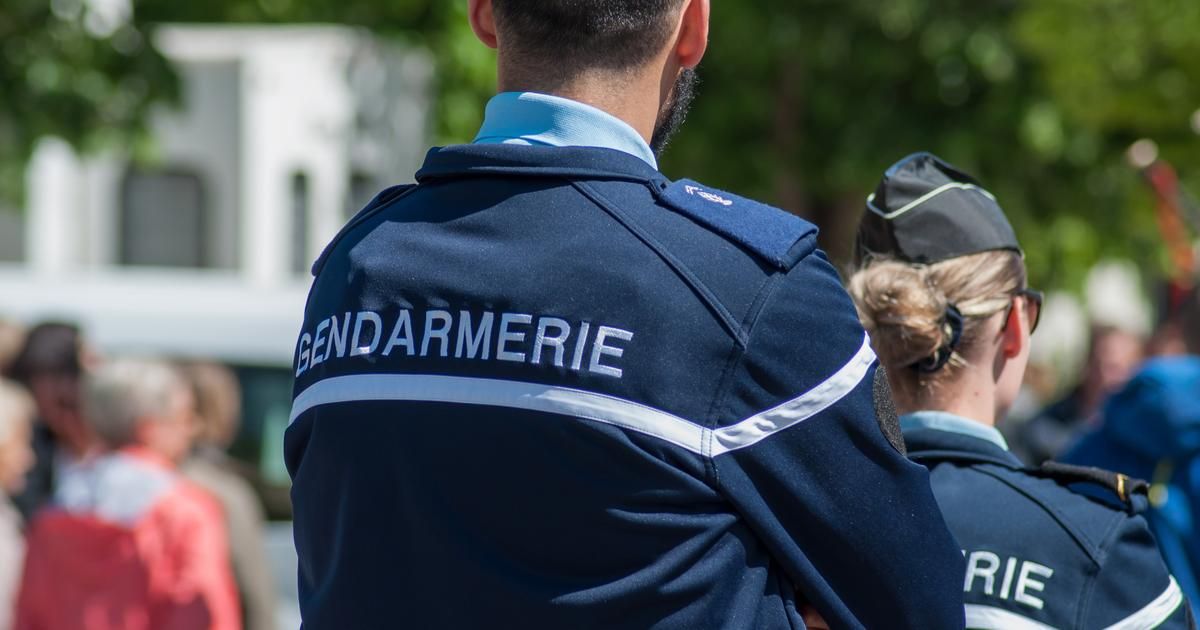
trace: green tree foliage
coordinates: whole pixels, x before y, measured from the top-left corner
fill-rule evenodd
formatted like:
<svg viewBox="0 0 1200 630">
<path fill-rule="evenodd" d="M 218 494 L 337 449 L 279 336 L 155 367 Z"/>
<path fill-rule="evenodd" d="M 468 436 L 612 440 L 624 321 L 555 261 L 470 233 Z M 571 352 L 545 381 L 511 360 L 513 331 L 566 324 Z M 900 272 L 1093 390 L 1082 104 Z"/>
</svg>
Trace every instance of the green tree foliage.
<svg viewBox="0 0 1200 630">
<path fill-rule="evenodd" d="M 1200 182 L 1200 141 L 1190 129 L 1190 116 L 1200 105 L 1200 57 L 1197 53 L 1200 6 L 1191 0 L 1023 0 L 1019 1 L 975 0 L 774 0 L 749 6 L 714 2 L 714 29 L 702 96 L 691 121 L 694 128 L 673 147 L 667 166 L 775 201 L 820 223 L 827 246 L 839 260 L 846 260 L 863 200 L 887 165 L 911 152 L 929 149 L 964 167 L 995 191 L 1012 217 L 1026 249 L 1035 283 L 1078 288 L 1089 266 L 1101 256 L 1129 256 L 1151 271 L 1164 263 L 1149 193 L 1123 158 L 1128 145 L 1140 137 L 1153 137 L 1194 185 Z"/>
<path fill-rule="evenodd" d="M 1193 0 L 763 0 L 750 2 L 714 1 L 711 51 L 702 68 L 702 91 L 689 124 L 665 157 L 664 170 L 772 201 L 818 222 L 834 258 L 845 262 L 864 199 L 886 166 L 916 150 L 933 150 L 979 176 L 1009 210 L 1026 247 L 1035 282 L 1043 286 L 1077 287 L 1090 264 L 1102 256 L 1128 256 L 1157 271 L 1165 264 L 1148 191 L 1124 160 L 1125 148 L 1142 136 L 1156 140 L 1194 189 L 1200 187 L 1200 141 L 1190 123 L 1200 103 L 1200 5 Z M 432 51 L 439 64 L 437 141 L 454 142 L 471 138 L 494 82 L 494 55 L 475 41 L 465 20 L 466 0 L 215 0 L 138 0 L 132 28 L 140 44 L 133 53 L 121 52 L 119 33 L 96 38 L 78 10 L 46 10 L 44 0 L 6 0 L 0 8 L 0 41 L 7 51 L 0 61 L 0 135 L 0 165 L 28 149 L 30 138 L 53 131 L 78 142 L 135 127 L 148 100 L 170 94 L 144 26 L 160 22 L 337 22 L 357 25 Z M 47 105 L 46 94 L 69 94 L 68 105 Z M 47 58 L 60 66 L 56 73 L 38 69 Z M 29 51 L 18 57 L 7 52 L 13 46 Z M 48 6 L 71 6 L 72 0 L 56 0 Z"/>
<path fill-rule="evenodd" d="M 17 202 L 25 163 L 37 139 L 48 134 L 62 137 L 82 148 L 135 140 L 153 104 L 172 101 L 176 94 L 176 84 L 167 62 L 148 44 L 146 23 L 140 18 L 92 9 L 81 0 L 5 0 L 0 3 L 0 201 Z"/>
</svg>

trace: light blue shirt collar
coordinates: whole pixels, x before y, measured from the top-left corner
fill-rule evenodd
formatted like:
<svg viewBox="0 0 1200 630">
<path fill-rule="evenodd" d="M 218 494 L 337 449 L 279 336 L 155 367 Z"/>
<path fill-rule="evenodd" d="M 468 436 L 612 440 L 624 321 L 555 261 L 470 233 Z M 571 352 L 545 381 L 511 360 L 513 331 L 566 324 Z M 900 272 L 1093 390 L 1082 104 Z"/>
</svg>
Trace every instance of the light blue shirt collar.
<svg viewBox="0 0 1200 630">
<path fill-rule="evenodd" d="M 566 147 L 577 146 L 606 148 L 624 152 L 636 156 L 657 170 L 657 161 L 653 151 L 643 137 L 627 123 L 597 108 L 565 98 L 530 92 L 504 92 L 492 98 L 486 108 L 485 119 L 474 144 L 516 144 Z"/>
<path fill-rule="evenodd" d="M 938 411 L 920 411 L 905 415 L 900 417 L 900 425 L 902 432 L 920 429 L 931 429 L 964 435 L 984 440 L 993 443 L 1008 452 L 1009 447 L 1004 437 L 996 428 L 949 413 Z"/>
</svg>

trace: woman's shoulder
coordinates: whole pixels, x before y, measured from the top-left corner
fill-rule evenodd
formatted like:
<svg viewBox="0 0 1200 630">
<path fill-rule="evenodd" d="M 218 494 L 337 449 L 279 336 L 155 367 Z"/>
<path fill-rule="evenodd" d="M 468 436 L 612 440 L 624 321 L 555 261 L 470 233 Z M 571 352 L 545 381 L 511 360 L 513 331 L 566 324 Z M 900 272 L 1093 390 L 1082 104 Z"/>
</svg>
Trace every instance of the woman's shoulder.
<svg viewBox="0 0 1200 630">
<path fill-rule="evenodd" d="M 1001 441 L 993 442 L 959 432 L 916 427 L 910 422 L 905 438 L 911 458 L 930 469 L 932 486 L 941 507 L 956 534 L 978 541 L 1025 540 L 1025 547 L 1052 547 L 1068 553 L 1086 555 L 1091 564 L 1098 563 L 1119 529 L 1125 526 L 1147 528 L 1145 521 L 1136 515 L 1147 507 L 1146 483 L 1108 471 L 1051 463 L 1035 468 L 1027 466 L 1009 452 Z"/>
<path fill-rule="evenodd" d="M 1080 594 L 1079 627 L 1107 627 L 1120 619 L 1124 627 L 1191 627 L 1186 605 L 1179 586 L 1166 566 L 1147 520 L 1140 514 L 1148 508 L 1147 483 L 1110 471 L 1051 463 L 1040 468 L 991 470 L 998 478 L 1008 480 L 1012 489 L 1026 497 L 1027 508 L 1044 511 L 1076 545 L 1056 545 L 1045 531 L 1027 530 L 1022 545 L 1034 556 L 1045 558 L 1048 579 L 1062 579 L 1061 584 L 1080 586 L 1063 590 Z M 1059 578 L 1050 578 L 1050 572 L 1058 573 Z"/>
<path fill-rule="evenodd" d="M 981 487 L 974 501 L 995 501 L 1008 517 L 999 525 L 1021 530 L 1023 524 L 1043 531 L 1047 525 L 1054 524 L 1075 540 L 1081 550 L 1098 563 L 1123 530 L 1149 528 L 1140 515 L 1147 507 L 1145 482 L 1100 469 L 1077 467 L 1051 462 L 1039 468 L 1005 466 L 992 463 L 972 464 L 959 483 L 974 486 L 990 486 L 991 490 L 985 493 Z"/>
</svg>

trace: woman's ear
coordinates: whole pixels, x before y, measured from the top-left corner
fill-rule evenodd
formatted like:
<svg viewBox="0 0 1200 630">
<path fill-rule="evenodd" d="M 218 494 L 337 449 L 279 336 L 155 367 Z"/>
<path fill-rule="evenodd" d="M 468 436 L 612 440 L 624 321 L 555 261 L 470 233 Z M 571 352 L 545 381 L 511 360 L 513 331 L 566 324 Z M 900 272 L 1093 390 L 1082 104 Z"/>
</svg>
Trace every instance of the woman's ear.
<svg viewBox="0 0 1200 630">
<path fill-rule="evenodd" d="M 498 45 L 498 39 L 493 10 L 492 0 L 469 0 L 469 20 L 473 31 L 481 42 L 490 48 L 495 49 Z"/>
</svg>

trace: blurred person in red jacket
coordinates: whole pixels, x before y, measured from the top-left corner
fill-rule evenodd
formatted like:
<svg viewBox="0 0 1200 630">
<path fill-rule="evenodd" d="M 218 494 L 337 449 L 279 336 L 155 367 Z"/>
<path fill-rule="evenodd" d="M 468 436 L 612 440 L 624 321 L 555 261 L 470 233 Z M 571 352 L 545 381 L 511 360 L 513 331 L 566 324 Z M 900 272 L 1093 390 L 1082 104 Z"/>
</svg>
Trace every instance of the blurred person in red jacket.
<svg viewBox="0 0 1200 630">
<path fill-rule="evenodd" d="M 24 390 L 15 384 L 0 379 L 0 630 L 9 630 L 12 626 L 13 611 L 24 557 L 24 543 L 21 517 L 9 498 L 21 490 L 25 482 L 25 475 L 34 462 L 34 455 L 30 445 L 31 424 L 34 416 L 34 406 L 32 400 Z"/>
<path fill-rule="evenodd" d="M 194 401 L 188 384 L 168 365 L 148 360 L 121 360 L 103 366 L 86 376 L 82 387 L 84 418 L 105 447 L 100 454 L 71 466 L 62 473 L 52 504 L 33 519 L 28 533 L 27 554 L 17 612 L 17 630 L 236 630 L 241 627 L 239 607 L 229 562 L 227 538 L 221 510 L 213 498 L 178 475 L 174 464 L 184 457 L 192 441 Z"/>
</svg>

